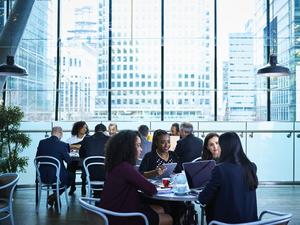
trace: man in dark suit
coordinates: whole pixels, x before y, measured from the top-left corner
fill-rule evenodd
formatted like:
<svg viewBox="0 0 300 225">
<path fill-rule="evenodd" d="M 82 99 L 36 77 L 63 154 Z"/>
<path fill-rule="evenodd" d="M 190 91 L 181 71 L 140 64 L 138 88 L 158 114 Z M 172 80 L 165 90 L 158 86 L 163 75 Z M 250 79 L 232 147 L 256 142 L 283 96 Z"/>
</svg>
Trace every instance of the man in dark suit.
<svg viewBox="0 0 300 225">
<path fill-rule="evenodd" d="M 97 124 L 95 127 L 95 133 L 91 136 L 86 137 L 84 138 L 79 152 L 80 158 L 84 159 L 90 156 L 104 156 L 104 147 L 106 143 L 109 138 L 104 132 L 106 131 L 106 128 L 104 124 Z"/>
<path fill-rule="evenodd" d="M 85 137 L 82 142 L 79 152 L 80 158 L 84 159 L 90 156 L 104 156 L 104 149 L 105 145 L 109 138 L 110 137 L 105 134 L 106 129 L 105 125 L 101 124 L 97 124 L 95 127 L 95 133 L 91 136 Z M 104 180 L 105 178 L 105 172 L 103 167 L 103 171 L 99 170 L 99 168 L 92 168 L 91 166 L 90 173 L 90 178 L 93 180 Z M 85 174 L 83 174 L 82 176 L 82 180 L 85 184 L 86 181 Z M 82 185 L 83 188 L 86 185 Z"/>
<path fill-rule="evenodd" d="M 175 150 L 174 150 L 178 157 L 181 164 L 185 162 L 190 162 L 198 157 L 200 157 L 202 153 L 203 143 L 202 139 L 198 138 L 193 135 L 193 125 L 190 123 L 185 122 L 180 125 L 180 135 L 181 139 L 177 141 L 177 144 Z"/>
<path fill-rule="evenodd" d="M 38 145 L 37 150 L 36 156 L 50 156 L 54 157 L 59 160 L 61 165 L 60 170 L 60 180 L 62 185 L 66 185 L 69 187 L 74 176 L 65 168 L 64 162 L 69 164 L 71 160 L 69 154 L 69 145 L 66 143 L 59 140 L 62 138 L 63 133 L 62 128 L 57 126 L 52 128 L 51 137 L 41 140 Z M 42 167 L 40 170 L 41 174 L 41 178 L 42 182 L 49 183 L 54 183 L 56 180 L 55 170 L 52 168 Z M 54 193 L 48 197 L 48 203 L 51 207 L 56 200 L 55 193 Z M 62 194 L 64 190 L 60 190 L 60 194 Z"/>
</svg>

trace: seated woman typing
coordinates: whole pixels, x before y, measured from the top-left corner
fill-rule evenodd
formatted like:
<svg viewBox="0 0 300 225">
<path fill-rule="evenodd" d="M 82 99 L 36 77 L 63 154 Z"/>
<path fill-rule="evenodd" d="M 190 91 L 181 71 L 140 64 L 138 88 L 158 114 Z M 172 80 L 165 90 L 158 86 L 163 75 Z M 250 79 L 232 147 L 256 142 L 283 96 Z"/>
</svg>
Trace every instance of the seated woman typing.
<svg viewBox="0 0 300 225">
<path fill-rule="evenodd" d="M 139 171 L 147 178 L 154 178 L 161 175 L 165 172 L 165 167 L 164 169 L 163 164 L 168 163 L 177 163 L 178 159 L 174 151 L 169 151 L 170 147 L 170 137 L 168 133 L 164 130 L 159 129 L 154 132 L 153 137 L 151 152 L 147 153 L 142 160 L 142 161 L 139 167 Z M 174 172 L 180 172 L 181 170 L 180 166 L 178 164 Z"/>
<path fill-rule="evenodd" d="M 212 172 L 212 176 L 211 179 L 204 189 L 199 195 L 199 202 L 206 207 L 206 213 L 207 224 L 212 220 L 217 220 L 226 223 L 241 223 L 250 222 L 258 220 L 257 216 L 257 212 L 256 189 L 258 185 L 258 180 L 256 174 L 256 165 L 248 159 L 243 150 L 241 142 L 238 135 L 233 132 L 229 132 L 222 134 L 219 138 L 219 143 L 221 150 L 221 154 L 217 165 Z"/>
<path fill-rule="evenodd" d="M 171 225 L 173 221 L 171 216 L 165 213 L 162 207 L 154 205 L 147 205 L 142 203 L 138 189 L 149 195 L 154 195 L 157 191 L 154 185 L 149 182 L 136 170 L 135 165 L 136 160 L 138 159 L 141 153 L 141 140 L 136 131 L 124 130 L 112 136 L 108 141 L 105 148 L 106 155 L 105 162 L 105 169 L 107 174 L 100 203 L 100 207 L 114 211 L 121 212 L 141 212 L 146 215 L 151 225 Z M 120 224 L 142 224 L 140 219 L 135 218 L 133 219 L 117 217 L 111 217 L 109 220 L 109 224 L 113 225 Z"/>
</svg>

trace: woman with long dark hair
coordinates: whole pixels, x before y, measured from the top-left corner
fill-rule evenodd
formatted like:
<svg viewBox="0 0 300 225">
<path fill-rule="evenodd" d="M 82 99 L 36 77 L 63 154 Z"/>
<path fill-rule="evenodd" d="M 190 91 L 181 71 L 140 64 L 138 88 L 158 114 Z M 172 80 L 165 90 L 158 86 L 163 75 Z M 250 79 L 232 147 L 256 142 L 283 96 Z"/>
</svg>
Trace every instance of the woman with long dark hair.
<svg viewBox="0 0 300 225">
<path fill-rule="evenodd" d="M 173 123 L 171 126 L 170 131 L 170 135 L 173 136 L 180 136 L 179 125 L 178 123 Z"/>
<path fill-rule="evenodd" d="M 219 137 L 219 143 L 221 150 L 221 154 L 217 165 L 213 170 L 211 179 L 204 189 L 199 195 L 199 202 L 207 208 L 208 213 L 206 216 L 208 224 L 212 220 L 216 220 L 227 223 L 244 223 L 258 220 L 257 216 L 257 212 L 256 189 L 258 185 L 258 180 L 256 174 L 256 165 L 248 159 L 243 150 L 239 136 L 234 132 L 226 132 Z"/>
<path fill-rule="evenodd" d="M 219 139 L 219 135 L 216 133 L 211 133 L 207 134 L 204 140 L 202 155 L 202 160 L 218 160 L 220 156 L 221 150 L 220 152 Z"/>
<path fill-rule="evenodd" d="M 171 225 L 173 221 L 171 216 L 165 213 L 162 207 L 155 205 L 150 205 L 144 204 L 141 200 L 139 190 L 143 191 L 146 195 L 154 195 L 157 191 L 154 185 L 148 181 L 136 170 L 135 165 L 136 160 L 138 159 L 142 151 L 141 144 L 141 140 L 137 132 L 129 130 L 124 130 L 110 137 L 105 147 L 106 156 L 105 161 L 105 169 L 107 174 L 100 203 L 100 207 L 114 211 L 121 212 L 142 212 L 147 216 L 150 225 Z M 111 217 L 109 223 L 110 225 L 123 224 L 142 224 L 140 220 L 117 217 Z"/>
</svg>

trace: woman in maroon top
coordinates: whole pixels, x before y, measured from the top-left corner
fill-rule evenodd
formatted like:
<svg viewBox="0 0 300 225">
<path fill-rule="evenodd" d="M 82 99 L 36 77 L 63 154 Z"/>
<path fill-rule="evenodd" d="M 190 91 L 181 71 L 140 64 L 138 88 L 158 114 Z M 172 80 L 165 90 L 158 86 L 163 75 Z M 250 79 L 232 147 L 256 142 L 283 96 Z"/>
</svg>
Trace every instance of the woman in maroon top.
<svg viewBox="0 0 300 225">
<path fill-rule="evenodd" d="M 106 155 L 105 164 L 107 175 L 101 199 L 100 206 L 107 209 L 118 212 L 141 212 L 146 215 L 151 225 L 171 225 L 173 221 L 171 216 L 165 213 L 162 207 L 155 205 L 146 205 L 142 203 L 138 189 L 148 195 L 154 195 L 157 191 L 154 185 L 149 182 L 136 170 L 135 163 L 141 153 L 141 140 L 137 132 L 125 130 L 116 134 L 109 139 L 105 148 Z M 109 219 L 111 225 L 124 224 L 144 224 L 141 219 L 134 218 L 110 217 Z"/>
</svg>

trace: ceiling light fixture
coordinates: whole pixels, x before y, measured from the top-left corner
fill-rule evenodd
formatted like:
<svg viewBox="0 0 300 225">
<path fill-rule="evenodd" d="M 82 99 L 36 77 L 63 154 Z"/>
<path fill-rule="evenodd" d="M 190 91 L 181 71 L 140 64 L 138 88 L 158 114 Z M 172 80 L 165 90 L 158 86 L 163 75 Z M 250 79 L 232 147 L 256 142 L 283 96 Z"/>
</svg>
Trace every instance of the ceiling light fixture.
<svg viewBox="0 0 300 225">
<path fill-rule="evenodd" d="M 27 76 L 28 74 L 25 68 L 22 67 L 18 65 L 14 64 L 14 56 L 7 56 L 7 60 L 6 63 L 0 65 L 0 76 Z"/>
<path fill-rule="evenodd" d="M 258 70 L 257 74 L 260 75 L 268 77 L 273 77 L 286 76 L 290 74 L 290 70 L 287 68 L 283 66 L 277 65 L 277 57 L 275 54 L 271 54 L 269 60 L 269 64 L 262 68 Z"/>
</svg>

